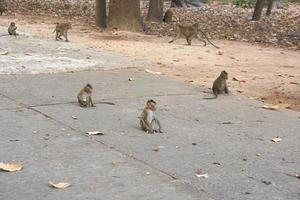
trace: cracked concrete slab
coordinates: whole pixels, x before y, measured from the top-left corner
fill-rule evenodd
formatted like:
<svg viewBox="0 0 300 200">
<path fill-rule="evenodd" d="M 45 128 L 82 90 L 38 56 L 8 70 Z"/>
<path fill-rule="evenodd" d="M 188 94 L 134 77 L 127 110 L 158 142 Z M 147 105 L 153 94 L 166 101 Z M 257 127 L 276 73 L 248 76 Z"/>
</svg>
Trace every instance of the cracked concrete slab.
<svg viewBox="0 0 300 200">
<path fill-rule="evenodd" d="M 97 199 L 101 198 L 114 200 L 119 199 L 173 199 L 177 200 L 186 199 L 191 200 L 208 199 L 204 192 L 201 194 L 181 183 L 142 163 L 135 161 L 131 158 L 79 133 L 72 130 L 67 127 L 48 119 L 37 113 L 31 110 L 25 109 L 21 109 L 17 111 L 0 111 L 1 122 L 7 126 L 0 126 L 1 137 L 0 146 L 0 157 L 2 162 L 21 162 L 24 167 L 22 171 L 13 173 L 0 172 L 0 199 L 21 199 L 25 200 L 40 199 Z M 63 181 L 72 183 L 72 187 L 62 190 L 55 190 L 47 185 L 49 180 L 58 182 Z"/>
<path fill-rule="evenodd" d="M 300 126 L 295 124 L 300 124 L 299 113 L 286 110 L 278 111 L 261 110 L 261 104 L 253 101 L 241 100 L 234 96 L 222 96 L 217 100 L 204 100 L 198 95 L 178 95 L 180 96 L 158 97 L 154 98 L 159 102 L 159 114 L 164 127 L 165 134 L 149 135 L 145 134 L 139 128 L 137 118 L 147 98 L 127 99 L 118 100 L 116 106 L 98 104 L 96 108 L 88 109 L 81 108 L 76 105 L 62 105 L 34 107 L 38 110 L 71 127 L 84 133 L 88 131 L 98 130 L 106 134 L 95 139 L 102 142 L 138 159 L 172 176 L 191 184 L 198 189 L 208 192 L 209 196 L 216 199 L 281 199 L 285 198 L 292 199 L 299 197 L 297 180 L 285 174 L 296 170 L 299 163 L 299 140 Z M 196 175 L 197 169 L 209 174 L 209 179 L 199 179 Z M 274 144 L 271 139 L 277 136 L 283 137 L 283 142 Z M 157 152 L 152 150 L 160 145 L 161 149 Z M 272 185 L 266 185 L 263 181 L 270 181 Z M 79 119 L 74 120 L 71 116 L 75 116 Z M 289 117 L 288 121 L 282 119 Z M 233 124 L 225 124 L 229 121 Z"/>
<path fill-rule="evenodd" d="M 33 106 L 33 105 L 50 104 L 75 102 L 77 101 L 76 97 L 78 92 L 86 83 L 90 83 L 94 88 L 94 92 L 93 96 L 95 102 L 105 99 L 134 98 L 144 96 L 157 96 L 177 94 L 186 94 L 199 92 L 199 89 L 186 84 L 181 83 L 165 76 L 152 75 L 135 69 L 127 69 L 125 70 L 99 71 L 90 71 L 86 72 L 70 73 L 47 75 L 39 74 L 41 75 L 4 76 L 0 76 L 0 93 L 4 94 L 24 103 Z M 136 81 L 128 81 L 129 77 L 134 77 Z"/>
</svg>

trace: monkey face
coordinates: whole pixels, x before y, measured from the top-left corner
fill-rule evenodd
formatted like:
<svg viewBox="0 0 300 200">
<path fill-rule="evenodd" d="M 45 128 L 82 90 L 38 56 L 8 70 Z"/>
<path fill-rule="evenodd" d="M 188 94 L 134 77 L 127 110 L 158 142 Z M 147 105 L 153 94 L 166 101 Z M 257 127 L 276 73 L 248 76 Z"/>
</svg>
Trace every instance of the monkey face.
<svg viewBox="0 0 300 200">
<path fill-rule="evenodd" d="M 156 103 L 149 103 L 149 107 L 152 111 L 156 111 Z"/>
<path fill-rule="evenodd" d="M 153 111 L 157 110 L 156 109 L 156 102 L 155 101 L 151 99 L 152 100 L 148 100 L 146 106 L 148 108 Z"/>
<path fill-rule="evenodd" d="M 10 26 L 15 26 L 15 22 L 11 22 Z"/>
<path fill-rule="evenodd" d="M 93 89 L 89 87 L 86 86 L 84 89 L 85 92 L 89 94 L 91 94 L 93 91 Z"/>
<path fill-rule="evenodd" d="M 221 72 L 221 77 L 226 80 L 228 79 L 228 74 L 225 70 Z"/>
</svg>

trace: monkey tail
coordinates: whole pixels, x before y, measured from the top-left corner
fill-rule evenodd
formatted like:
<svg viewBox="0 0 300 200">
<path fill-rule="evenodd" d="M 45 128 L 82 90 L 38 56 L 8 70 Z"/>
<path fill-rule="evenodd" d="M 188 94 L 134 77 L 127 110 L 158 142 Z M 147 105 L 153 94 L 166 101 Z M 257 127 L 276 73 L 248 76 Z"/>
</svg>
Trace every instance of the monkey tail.
<svg viewBox="0 0 300 200">
<path fill-rule="evenodd" d="M 202 34 L 207 40 L 211 45 L 218 49 L 221 48 L 217 46 L 210 41 L 204 32 L 200 29 L 199 30 Z"/>
<path fill-rule="evenodd" d="M 117 105 L 115 103 L 109 102 L 97 102 L 100 104 L 104 104 L 113 105 Z"/>
</svg>

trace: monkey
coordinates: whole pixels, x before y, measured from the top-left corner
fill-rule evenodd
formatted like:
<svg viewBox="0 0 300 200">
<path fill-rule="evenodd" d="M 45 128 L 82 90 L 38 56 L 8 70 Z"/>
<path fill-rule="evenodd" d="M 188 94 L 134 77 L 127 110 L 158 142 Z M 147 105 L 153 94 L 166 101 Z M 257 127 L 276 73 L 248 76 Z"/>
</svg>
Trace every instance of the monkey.
<svg viewBox="0 0 300 200">
<path fill-rule="evenodd" d="M 206 99 L 215 99 L 219 96 L 217 95 L 220 94 L 224 92 L 227 94 L 229 93 L 228 87 L 226 81 L 228 78 L 228 74 L 224 69 L 219 76 L 213 83 L 212 92 L 213 90 L 214 97 L 210 98 L 203 98 Z"/>
<path fill-rule="evenodd" d="M 1 17 L 3 13 L 7 11 L 7 10 L 3 4 L 4 3 L 0 1 L 0 15 Z"/>
<path fill-rule="evenodd" d="M 79 103 L 81 107 L 95 107 L 94 103 L 93 105 L 92 97 L 91 97 L 93 90 L 93 86 L 92 88 L 91 84 L 87 84 L 83 89 L 81 89 L 77 96 L 78 100 L 78 104 Z"/>
<path fill-rule="evenodd" d="M 140 118 L 140 125 L 143 130 L 148 133 L 152 134 L 156 132 L 163 133 L 161 129 L 162 129 L 161 124 L 159 120 L 155 115 L 156 107 L 157 103 L 152 99 L 148 100 L 139 118 Z"/>
<path fill-rule="evenodd" d="M 68 37 L 68 30 L 72 28 L 72 25 L 69 23 L 56 23 L 55 22 L 56 26 L 53 32 L 53 33 L 56 32 L 55 40 L 57 41 L 59 40 L 57 39 L 62 40 L 61 36 L 64 36 L 65 37 L 65 41 L 68 42 L 69 42 Z"/>
<path fill-rule="evenodd" d="M 177 35 L 168 43 L 171 43 L 178 39 L 183 35 L 185 37 L 188 44 L 188 45 L 192 45 L 191 44 L 193 38 L 197 38 L 197 39 L 205 44 L 202 46 L 206 46 L 206 41 L 200 38 L 199 32 L 205 37 L 208 42 L 216 48 L 219 49 L 219 47 L 215 45 L 210 41 L 206 35 L 199 27 L 199 23 L 195 23 L 191 25 L 187 25 L 179 24 L 177 28 Z"/>
<path fill-rule="evenodd" d="M 16 31 L 17 27 L 15 23 L 16 22 L 11 22 L 9 27 L 8 28 L 8 34 L 10 35 L 14 35 L 15 36 L 19 35 Z"/>
</svg>

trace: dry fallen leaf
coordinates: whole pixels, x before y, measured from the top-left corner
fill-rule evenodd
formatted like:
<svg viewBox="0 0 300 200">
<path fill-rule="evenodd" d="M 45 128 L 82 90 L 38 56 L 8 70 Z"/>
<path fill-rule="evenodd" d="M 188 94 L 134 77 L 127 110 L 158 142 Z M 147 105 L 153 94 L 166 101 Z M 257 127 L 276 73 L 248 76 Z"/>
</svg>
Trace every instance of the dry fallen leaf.
<svg viewBox="0 0 300 200">
<path fill-rule="evenodd" d="M 205 178 L 205 179 L 209 177 L 208 174 L 197 174 L 195 175 L 199 178 Z"/>
<path fill-rule="evenodd" d="M 21 164 L 19 163 L 2 163 L 1 161 L 0 166 L 0 170 L 6 171 L 8 172 L 12 172 L 19 171 L 23 168 Z"/>
<path fill-rule="evenodd" d="M 134 81 L 136 79 L 132 78 L 129 78 L 128 81 Z"/>
<path fill-rule="evenodd" d="M 213 162 L 214 165 L 221 166 L 221 163 L 219 162 Z"/>
<path fill-rule="evenodd" d="M 191 83 L 195 81 L 192 80 L 186 80 L 183 82 Z"/>
<path fill-rule="evenodd" d="M 233 123 L 229 121 L 227 122 L 222 122 L 222 124 L 233 124 Z"/>
<path fill-rule="evenodd" d="M 221 51 L 218 51 L 217 53 L 218 55 L 222 55 L 225 54 Z"/>
<path fill-rule="evenodd" d="M 10 53 L 7 51 L 2 51 L 1 53 L 0 51 L 0 55 L 8 55 Z"/>
<path fill-rule="evenodd" d="M 49 185 L 54 188 L 59 189 L 64 189 L 71 186 L 71 184 L 66 182 L 53 183 L 52 181 L 49 181 Z"/>
<path fill-rule="evenodd" d="M 283 140 L 278 136 L 274 138 L 270 141 L 275 142 L 279 142 Z"/>
<path fill-rule="evenodd" d="M 285 103 L 284 103 L 277 104 L 278 107 L 282 109 L 285 109 L 290 108 L 291 104 Z"/>
<path fill-rule="evenodd" d="M 105 134 L 99 131 L 90 131 L 92 132 L 87 132 L 88 135 L 103 135 Z"/>
<path fill-rule="evenodd" d="M 160 75 L 163 74 L 161 72 L 157 72 L 147 69 L 144 70 L 148 73 Z"/>
<path fill-rule="evenodd" d="M 271 110 L 275 110 L 279 109 L 279 106 L 278 105 L 274 105 L 266 104 L 268 105 L 263 105 L 262 108 L 264 109 Z"/>
<path fill-rule="evenodd" d="M 280 104 L 273 105 L 269 104 L 265 105 L 262 106 L 262 108 L 270 110 L 285 109 L 290 108 L 291 104 L 283 103 L 278 103 Z"/>
<path fill-rule="evenodd" d="M 294 177 L 300 179 L 300 173 L 294 174 L 292 174 L 286 173 L 287 177 L 288 176 Z"/>
</svg>

